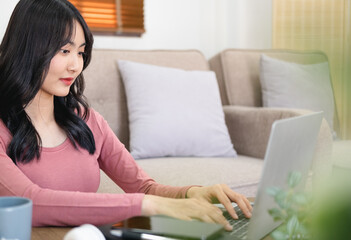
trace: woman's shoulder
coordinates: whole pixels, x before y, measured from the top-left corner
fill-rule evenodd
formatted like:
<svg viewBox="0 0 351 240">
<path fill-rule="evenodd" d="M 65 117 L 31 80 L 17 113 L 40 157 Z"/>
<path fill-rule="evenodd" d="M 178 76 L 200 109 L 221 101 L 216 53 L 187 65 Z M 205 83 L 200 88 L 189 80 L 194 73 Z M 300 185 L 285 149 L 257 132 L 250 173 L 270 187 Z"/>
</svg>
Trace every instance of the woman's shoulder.
<svg viewBox="0 0 351 240">
<path fill-rule="evenodd" d="M 104 131 L 102 130 L 106 128 L 106 125 L 108 125 L 106 121 L 101 114 L 92 108 L 89 108 L 88 111 L 88 116 L 86 122 L 87 124 L 91 129 L 94 133 L 94 130 L 97 130 Z"/>
<path fill-rule="evenodd" d="M 96 121 L 98 122 L 104 120 L 103 116 L 98 112 L 94 109 L 90 107 L 88 110 L 87 121 L 87 122 L 92 121 Z"/>
<path fill-rule="evenodd" d="M 1 118 L 0 121 L 0 140 L 6 143 L 7 143 L 11 140 L 12 136 L 11 132 L 9 130 L 6 125 L 2 120 Z"/>
</svg>

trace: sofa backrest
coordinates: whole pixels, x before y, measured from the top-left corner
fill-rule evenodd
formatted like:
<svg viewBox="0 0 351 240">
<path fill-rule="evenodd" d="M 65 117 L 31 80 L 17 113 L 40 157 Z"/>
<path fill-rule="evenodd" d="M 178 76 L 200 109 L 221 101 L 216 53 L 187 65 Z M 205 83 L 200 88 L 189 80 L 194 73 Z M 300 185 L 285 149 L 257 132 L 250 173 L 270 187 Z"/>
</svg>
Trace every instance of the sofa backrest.
<svg viewBox="0 0 351 240">
<path fill-rule="evenodd" d="M 216 72 L 217 78 L 219 85 L 223 105 L 237 105 L 253 107 L 261 107 L 262 103 L 261 86 L 259 78 L 260 66 L 260 58 L 262 54 L 266 54 L 268 56 L 286 61 L 304 64 L 310 64 L 328 61 L 327 56 L 322 52 L 304 52 L 285 50 L 255 50 L 233 49 L 228 49 L 221 52 L 209 60 L 210 67 Z"/>
<path fill-rule="evenodd" d="M 86 96 L 90 105 L 97 111 L 102 114 L 122 143 L 128 148 L 129 146 L 129 138 L 128 115 L 125 92 L 122 80 L 118 69 L 117 60 L 126 60 L 155 65 L 178 68 L 186 70 L 209 70 L 208 62 L 202 53 L 196 50 L 108 50 L 94 49 L 92 55 L 92 59 L 90 64 L 83 74 L 86 82 L 85 96 Z"/>
</svg>

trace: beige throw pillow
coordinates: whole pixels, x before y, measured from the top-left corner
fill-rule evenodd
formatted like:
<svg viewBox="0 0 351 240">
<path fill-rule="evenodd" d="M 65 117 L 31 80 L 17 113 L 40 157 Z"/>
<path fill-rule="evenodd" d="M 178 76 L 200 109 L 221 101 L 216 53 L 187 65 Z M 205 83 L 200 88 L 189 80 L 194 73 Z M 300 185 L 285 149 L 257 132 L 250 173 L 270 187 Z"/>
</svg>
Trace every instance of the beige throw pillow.
<svg viewBox="0 0 351 240">
<path fill-rule="evenodd" d="M 134 159 L 171 156 L 184 157 L 194 156 L 199 157 L 235 157 L 236 153 L 231 142 L 228 131 L 226 126 L 217 83 L 214 72 L 206 71 L 189 71 L 119 60 L 118 64 L 126 90 L 130 133 L 130 149 Z"/>
<path fill-rule="evenodd" d="M 310 64 L 306 65 L 283 61 L 269 57 L 263 54 L 260 61 L 260 80 L 262 88 L 263 107 L 280 107 L 306 109 L 314 111 L 323 111 L 325 118 L 329 124 L 331 129 L 333 129 L 334 107 L 334 98 L 331 84 L 329 68 L 328 62 L 324 62 L 315 64 Z"/>
</svg>

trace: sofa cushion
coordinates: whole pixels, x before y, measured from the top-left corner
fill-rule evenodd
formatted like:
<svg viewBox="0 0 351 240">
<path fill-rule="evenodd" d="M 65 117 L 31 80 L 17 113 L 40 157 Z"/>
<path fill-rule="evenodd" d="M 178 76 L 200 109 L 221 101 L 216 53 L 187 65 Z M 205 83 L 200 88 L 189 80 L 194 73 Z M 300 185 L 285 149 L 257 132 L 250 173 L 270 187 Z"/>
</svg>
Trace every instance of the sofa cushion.
<svg viewBox="0 0 351 240">
<path fill-rule="evenodd" d="M 209 70 L 208 62 L 202 53 L 196 50 L 121 50 L 99 49 L 94 49 L 92 53 L 92 58 L 89 66 L 83 73 L 85 78 L 86 88 L 84 93 L 88 100 L 90 105 L 97 111 L 102 114 L 122 143 L 129 149 L 129 139 L 128 116 L 125 93 L 123 84 L 121 80 L 116 61 L 120 59 L 134 61 L 162 66 L 178 68 L 189 70 Z"/>
<path fill-rule="evenodd" d="M 314 111 L 323 111 L 325 117 L 329 124 L 331 129 L 333 128 L 334 108 L 334 98 L 331 84 L 329 68 L 328 62 L 324 62 L 315 64 L 301 64 L 293 63 L 269 57 L 263 54 L 261 57 L 260 70 L 260 80 L 262 88 L 263 107 L 276 107 L 308 109 Z"/>
<path fill-rule="evenodd" d="M 216 79 L 214 73 L 209 71 L 186 71 L 181 69 L 171 68 L 120 60 L 118 63 L 125 86 L 129 116 L 130 140 L 130 147 L 131 153 L 135 159 L 144 158 L 170 156 L 191 156 L 212 157 L 216 156 L 229 157 L 235 157 L 236 153 L 231 142 L 225 122 Z"/>
<path fill-rule="evenodd" d="M 206 186 L 222 183 L 227 184 L 231 189 L 252 198 L 256 195 L 257 189 L 264 163 L 261 158 L 260 159 L 239 155 L 235 158 L 154 158 L 138 160 L 138 165 L 155 180 L 159 183 L 166 185 L 177 186 L 197 185 Z M 101 185 L 98 192 L 123 192 L 104 174 L 102 174 Z"/>
</svg>

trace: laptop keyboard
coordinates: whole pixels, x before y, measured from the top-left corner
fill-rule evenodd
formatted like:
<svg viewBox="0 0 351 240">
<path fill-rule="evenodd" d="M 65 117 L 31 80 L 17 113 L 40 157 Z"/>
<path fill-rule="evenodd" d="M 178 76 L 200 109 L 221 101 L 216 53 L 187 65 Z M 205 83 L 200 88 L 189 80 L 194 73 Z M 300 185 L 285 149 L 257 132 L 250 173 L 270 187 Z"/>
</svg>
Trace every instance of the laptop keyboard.
<svg viewBox="0 0 351 240">
<path fill-rule="evenodd" d="M 246 239 L 248 228 L 249 219 L 245 217 L 245 216 L 241 210 L 238 206 L 234 207 L 239 219 L 233 219 L 228 212 L 224 208 L 223 214 L 224 216 L 233 227 L 233 231 L 231 232 L 230 233 L 231 236 L 234 236 L 239 239 Z"/>
</svg>

